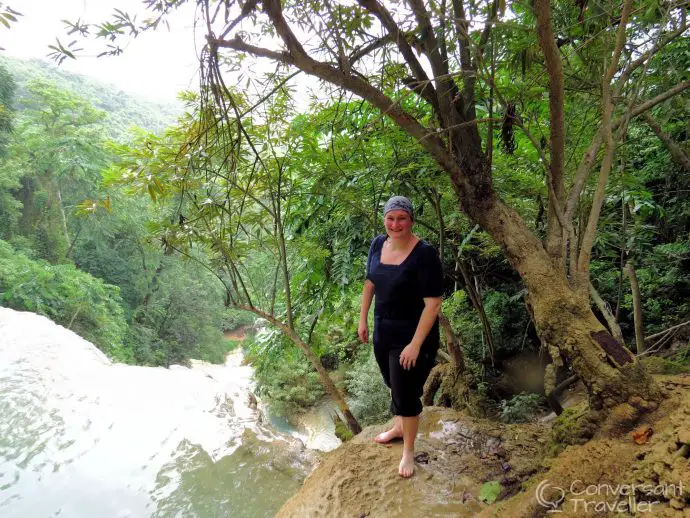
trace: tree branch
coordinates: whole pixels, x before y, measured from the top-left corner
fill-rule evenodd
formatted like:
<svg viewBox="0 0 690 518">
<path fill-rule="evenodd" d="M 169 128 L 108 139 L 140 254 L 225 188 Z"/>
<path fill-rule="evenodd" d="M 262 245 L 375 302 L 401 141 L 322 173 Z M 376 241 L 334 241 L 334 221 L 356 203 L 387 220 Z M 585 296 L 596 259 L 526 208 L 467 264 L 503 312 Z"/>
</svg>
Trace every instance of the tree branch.
<svg viewBox="0 0 690 518">
<path fill-rule="evenodd" d="M 407 0 L 414 14 L 418 24 L 421 37 L 422 48 L 429 59 L 436 84 L 439 110 L 437 114 L 440 120 L 445 120 L 445 126 L 455 125 L 457 113 L 453 104 L 453 100 L 458 92 L 453 79 L 448 77 L 449 73 L 448 63 L 442 57 L 443 52 L 434 32 L 430 17 L 422 0 Z M 459 114 L 462 120 L 463 114 Z"/>
<path fill-rule="evenodd" d="M 603 142 L 603 136 L 601 127 L 595 134 L 590 145 L 584 155 L 582 160 L 577 169 L 573 183 L 569 193 L 565 213 L 566 219 L 572 220 L 580 195 L 592 168 L 599 150 Z M 628 112 L 611 123 L 611 130 L 615 131 L 623 124 L 626 118 L 631 119 L 636 117 L 648 111 L 658 104 L 665 101 L 689 88 L 690 88 L 690 80 L 687 80 L 645 102 L 628 110 Z"/>
<path fill-rule="evenodd" d="M 673 159 L 688 173 L 690 173 L 690 157 L 671 137 L 671 136 L 664 132 L 658 123 L 647 113 L 643 113 L 642 116 L 648 125 L 659 139 L 665 145 Z"/>
<path fill-rule="evenodd" d="M 406 36 L 400 29 L 390 13 L 385 7 L 376 0 L 357 0 L 359 4 L 377 17 L 383 26 L 389 33 L 396 42 L 399 49 L 405 60 L 408 64 L 412 72 L 419 81 L 423 83 L 428 83 L 433 94 L 432 98 L 436 99 L 432 105 L 437 112 L 438 110 L 438 98 L 429 78 L 415 55 L 408 41 Z"/>
<path fill-rule="evenodd" d="M 549 207 L 548 228 L 546 240 L 546 249 L 551 257 L 563 259 L 563 232 L 564 226 L 560 217 L 553 217 L 562 215 L 562 207 L 565 202 L 563 169 L 565 153 L 564 90 L 564 80 L 562 63 L 552 27 L 550 1 L 546 0 L 534 0 L 534 13 L 536 17 L 538 38 L 545 57 L 545 64 L 549 80 L 550 140 L 551 145 L 550 168 L 550 181 L 552 185 L 549 191 Z"/>
<path fill-rule="evenodd" d="M 384 36 L 375 40 L 367 45 L 360 48 L 352 54 L 349 58 L 350 62 L 354 64 L 357 61 L 371 52 L 379 48 L 384 46 L 389 43 L 393 43 L 395 40 L 392 34 L 389 33 Z"/>
<path fill-rule="evenodd" d="M 210 45 L 221 48 L 228 48 L 239 51 L 244 52 L 260 57 L 268 58 L 281 63 L 289 65 L 295 65 L 294 61 L 289 53 L 273 51 L 268 49 L 252 45 L 244 42 L 239 36 L 235 36 L 232 40 L 218 39 L 210 35 L 207 35 L 207 40 Z"/>
<path fill-rule="evenodd" d="M 684 23 L 679 29 L 668 34 L 649 49 L 640 55 L 638 58 L 625 68 L 618 78 L 614 96 L 619 96 L 625 84 L 634 70 L 635 70 L 644 64 L 646 60 L 663 48 L 674 39 L 680 36 L 688 29 L 688 25 Z"/>
<path fill-rule="evenodd" d="M 469 27 L 464 8 L 463 0 L 452 0 L 454 16 L 454 27 L 457 40 L 460 47 L 460 58 L 461 70 L 466 73 L 463 83 L 463 97 L 459 99 L 461 112 L 464 112 L 466 106 L 468 106 L 474 100 L 474 87 L 476 80 L 473 76 L 476 71 L 472 63 L 470 51 L 471 45 L 469 33 Z"/>
<path fill-rule="evenodd" d="M 257 51 L 255 55 L 276 59 L 296 66 L 306 73 L 347 89 L 374 105 L 411 136 L 421 143 L 442 168 L 449 172 L 456 180 L 461 198 L 466 195 L 470 187 L 466 176 L 445 148 L 443 143 L 437 136 L 428 136 L 428 130 L 390 98 L 359 77 L 348 75 L 330 65 L 315 60 L 307 54 L 285 21 L 279 0 L 263 0 L 264 9 L 290 53 L 280 53 L 254 47 Z M 242 42 L 241 49 L 251 53 L 250 47 Z M 235 39 L 230 47 L 238 49 Z"/>
<path fill-rule="evenodd" d="M 612 123 L 613 103 L 611 92 L 611 82 L 618 67 L 618 62 L 625 40 L 625 32 L 632 5 L 632 0 L 626 0 L 623 6 L 620 23 L 617 30 L 615 47 L 611 57 L 611 61 L 604 75 L 602 83 L 602 118 L 601 131 L 606 151 L 602 160 L 597 187 L 594 195 L 586 229 L 583 234 L 577 266 L 578 277 L 577 283 L 581 289 L 589 284 L 589 268 L 591 253 L 597 226 L 604 200 L 605 190 L 612 164 L 615 149 L 614 144 Z"/>
<path fill-rule="evenodd" d="M 686 80 L 663 93 L 656 96 L 629 110 L 628 114 L 630 119 L 634 118 L 649 110 L 658 104 L 665 101 L 689 88 L 690 88 L 690 80 Z M 621 117 L 612 124 L 612 129 L 617 129 L 624 121 L 625 117 Z"/>
<path fill-rule="evenodd" d="M 589 288 L 590 295 L 592 299 L 605 319 L 612 335 L 619 343 L 624 344 L 622 333 L 620 327 L 617 322 L 608 305 L 603 299 L 594 286 L 590 283 Z"/>
</svg>

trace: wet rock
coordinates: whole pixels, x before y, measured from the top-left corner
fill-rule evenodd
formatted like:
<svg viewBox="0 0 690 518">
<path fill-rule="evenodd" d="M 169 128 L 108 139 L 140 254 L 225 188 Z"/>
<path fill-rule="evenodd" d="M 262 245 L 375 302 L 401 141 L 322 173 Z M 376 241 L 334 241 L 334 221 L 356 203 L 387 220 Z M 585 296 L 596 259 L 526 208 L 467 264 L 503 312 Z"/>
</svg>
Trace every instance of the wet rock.
<svg viewBox="0 0 690 518">
<path fill-rule="evenodd" d="M 415 462 L 421 464 L 428 464 L 429 462 L 429 454 L 426 452 L 422 452 L 416 455 L 415 456 Z"/>
</svg>

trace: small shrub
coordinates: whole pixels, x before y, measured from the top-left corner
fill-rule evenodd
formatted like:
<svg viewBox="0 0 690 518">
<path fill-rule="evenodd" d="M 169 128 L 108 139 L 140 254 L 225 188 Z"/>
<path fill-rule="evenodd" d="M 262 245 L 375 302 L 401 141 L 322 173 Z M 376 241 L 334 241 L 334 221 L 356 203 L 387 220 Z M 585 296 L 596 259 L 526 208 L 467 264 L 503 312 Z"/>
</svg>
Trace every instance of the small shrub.
<svg viewBox="0 0 690 518">
<path fill-rule="evenodd" d="M 530 421 L 534 418 L 539 411 L 541 406 L 542 397 L 537 394 L 523 394 L 514 396 L 510 401 L 504 400 L 501 403 L 500 417 L 502 421 L 506 423 L 522 423 Z"/>
<path fill-rule="evenodd" d="M 351 399 L 350 406 L 353 413 L 361 425 L 365 426 L 371 424 L 383 422 L 390 419 L 390 392 L 383 380 L 371 348 L 367 348 L 360 356 L 346 376 L 346 386 Z"/>
</svg>

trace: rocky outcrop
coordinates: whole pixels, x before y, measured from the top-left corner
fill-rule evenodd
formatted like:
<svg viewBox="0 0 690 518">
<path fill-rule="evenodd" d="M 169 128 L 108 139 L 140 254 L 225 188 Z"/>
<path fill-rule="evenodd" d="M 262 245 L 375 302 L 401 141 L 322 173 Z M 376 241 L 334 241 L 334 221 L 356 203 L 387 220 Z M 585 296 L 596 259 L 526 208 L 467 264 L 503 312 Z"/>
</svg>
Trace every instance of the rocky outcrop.
<svg viewBox="0 0 690 518">
<path fill-rule="evenodd" d="M 336 450 L 324 456 L 298 493 L 285 503 L 277 517 L 466 517 L 470 516 L 512 518 L 548 516 L 551 510 L 565 517 L 631 515 L 644 516 L 650 510 L 657 516 L 676 517 L 690 516 L 690 375 L 656 376 L 665 397 L 658 409 L 649 411 L 633 431 L 625 427 L 602 427 L 581 444 L 568 442 L 564 434 L 587 415 L 574 409 L 567 415 L 535 423 L 508 425 L 470 417 L 447 408 L 426 407 L 421 417 L 415 476 L 403 480 L 396 472 L 403 444 L 379 445 L 372 440 L 385 426 L 370 427 Z M 499 490 L 496 503 L 487 504 L 487 484 Z M 632 397 L 628 403 L 633 409 L 637 403 Z"/>
<path fill-rule="evenodd" d="M 401 442 L 385 445 L 375 444 L 372 439 L 385 426 L 369 427 L 352 440 L 325 456 L 297 494 L 280 509 L 277 517 L 375 517 L 379 516 L 394 517 L 473 516 L 487 506 L 479 497 L 483 484 L 488 481 L 500 481 L 503 497 L 516 493 L 522 482 L 538 470 L 545 451 L 547 427 L 539 424 L 507 425 L 472 418 L 447 408 L 427 407 L 422 414 L 417 449 L 416 475 L 409 479 L 402 479 L 397 472 L 402 446 Z"/>
</svg>

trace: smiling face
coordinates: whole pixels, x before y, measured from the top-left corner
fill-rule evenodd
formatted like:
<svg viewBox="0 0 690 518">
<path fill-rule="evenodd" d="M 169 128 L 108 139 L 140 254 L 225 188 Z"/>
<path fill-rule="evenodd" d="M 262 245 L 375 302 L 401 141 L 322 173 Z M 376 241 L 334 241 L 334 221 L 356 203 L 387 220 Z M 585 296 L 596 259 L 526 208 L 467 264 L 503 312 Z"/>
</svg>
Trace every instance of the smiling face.
<svg viewBox="0 0 690 518">
<path fill-rule="evenodd" d="M 393 239 L 402 238 L 407 238 L 411 235 L 412 231 L 413 222 L 410 214 L 403 210 L 391 210 L 384 216 L 384 223 L 387 234 Z"/>
</svg>

